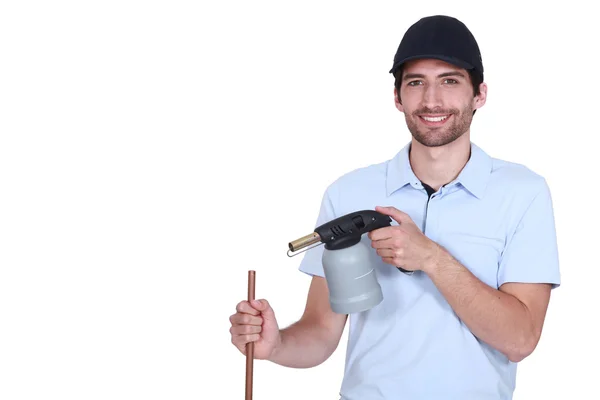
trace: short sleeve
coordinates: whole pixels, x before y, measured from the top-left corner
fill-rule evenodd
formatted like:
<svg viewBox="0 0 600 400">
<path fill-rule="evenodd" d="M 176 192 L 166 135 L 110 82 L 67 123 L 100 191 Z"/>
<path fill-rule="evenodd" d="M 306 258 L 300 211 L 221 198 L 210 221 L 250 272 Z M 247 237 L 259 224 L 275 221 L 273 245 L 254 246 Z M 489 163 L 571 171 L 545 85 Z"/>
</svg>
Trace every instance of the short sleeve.
<svg viewBox="0 0 600 400">
<path fill-rule="evenodd" d="M 302 258 L 299 268 L 300 271 L 312 276 L 316 275 L 324 278 L 324 271 L 322 263 L 322 257 L 324 250 L 324 246 L 321 244 L 304 252 Z M 318 216 L 314 227 L 315 229 L 319 226 L 336 218 L 333 205 L 331 193 L 332 188 L 330 186 L 325 192 L 322 198 L 321 204 Z"/>
<path fill-rule="evenodd" d="M 498 270 L 498 287 L 507 282 L 536 283 L 549 283 L 554 288 L 561 286 L 555 220 L 551 195 L 549 188 L 545 180 L 542 180 L 542 186 L 525 211 L 503 253 Z"/>
</svg>

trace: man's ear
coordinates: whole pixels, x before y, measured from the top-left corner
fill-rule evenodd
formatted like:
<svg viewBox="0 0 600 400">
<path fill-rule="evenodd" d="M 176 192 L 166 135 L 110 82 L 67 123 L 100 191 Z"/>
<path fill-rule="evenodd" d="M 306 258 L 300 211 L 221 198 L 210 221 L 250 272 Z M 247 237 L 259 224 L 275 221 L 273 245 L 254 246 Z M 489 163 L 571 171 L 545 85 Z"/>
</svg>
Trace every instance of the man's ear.
<svg viewBox="0 0 600 400">
<path fill-rule="evenodd" d="M 479 87 L 480 91 L 480 92 L 474 99 L 474 108 L 475 110 L 480 108 L 484 105 L 485 105 L 487 98 L 487 94 L 488 88 L 486 83 L 481 83 Z"/>
<path fill-rule="evenodd" d="M 396 88 L 394 88 L 394 100 L 396 108 L 401 112 L 405 112 L 404 111 L 403 107 L 399 99 L 398 93 Z"/>
</svg>

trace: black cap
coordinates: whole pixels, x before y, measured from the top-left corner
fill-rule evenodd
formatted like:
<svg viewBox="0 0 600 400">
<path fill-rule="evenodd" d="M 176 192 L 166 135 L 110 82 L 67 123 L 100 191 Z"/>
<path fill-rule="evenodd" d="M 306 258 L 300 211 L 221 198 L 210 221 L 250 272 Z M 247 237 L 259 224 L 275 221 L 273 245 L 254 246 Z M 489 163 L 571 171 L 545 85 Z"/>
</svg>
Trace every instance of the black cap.
<svg viewBox="0 0 600 400">
<path fill-rule="evenodd" d="M 464 23 L 453 17 L 437 15 L 422 18 L 410 27 L 406 32 L 399 46 L 395 56 L 393 66 L 389 73 L 394 73 L 405 62 L 413 59 L 432 58 L 442 60 L 468 70 L 475 70 L 483 81 L 483 67 L 481 54 L 477 43 L 473 35 Z"/>
</svg>

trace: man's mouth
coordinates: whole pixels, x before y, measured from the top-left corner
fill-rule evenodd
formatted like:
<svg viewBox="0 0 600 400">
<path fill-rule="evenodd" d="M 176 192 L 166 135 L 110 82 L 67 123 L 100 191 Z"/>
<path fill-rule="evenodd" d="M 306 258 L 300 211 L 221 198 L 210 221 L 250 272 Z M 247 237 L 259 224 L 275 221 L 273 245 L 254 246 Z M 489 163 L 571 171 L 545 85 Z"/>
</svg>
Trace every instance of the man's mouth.
<svg viewBox="0 0 600 400">
<path fill-rule="evenodd" d="M 452 114 L 450 114 L 446 115 L 430 116 L 420 115 L 419 117 L 426 125 L 433 126 L 438 126 L 442 125 L 448 120 L 451 115 Z"/>
</svg>

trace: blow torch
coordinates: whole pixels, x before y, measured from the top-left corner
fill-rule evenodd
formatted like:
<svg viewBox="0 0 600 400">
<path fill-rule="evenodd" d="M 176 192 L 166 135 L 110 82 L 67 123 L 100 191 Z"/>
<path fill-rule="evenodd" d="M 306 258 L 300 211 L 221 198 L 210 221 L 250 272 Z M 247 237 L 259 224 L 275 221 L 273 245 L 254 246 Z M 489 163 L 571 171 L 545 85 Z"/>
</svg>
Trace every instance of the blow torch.
<svg viewBox="0 0 600 400">
<path fill-rule="evenodd" d="M 335 313 L 347 314 L 365 311 L 379 304 L 383 299 L 382 291 L 375 274 L 375 270 L 370 259 L 371 247 L 364 244 L 361 240 L 363 234 L 381 228 L 391 226 L 391 217 L 373 210 L 360 210 L 339 217 L 319 226 L 310 234 L 289 242 L 287 255 L 291 257 L 320 245 L 324 244 L 322 262 L 325 276 L 329 289 L 329 298 L 332 309 Z M 408 274 L 413 272 L 397 267 L 401 271 Z"/>
</svg>

